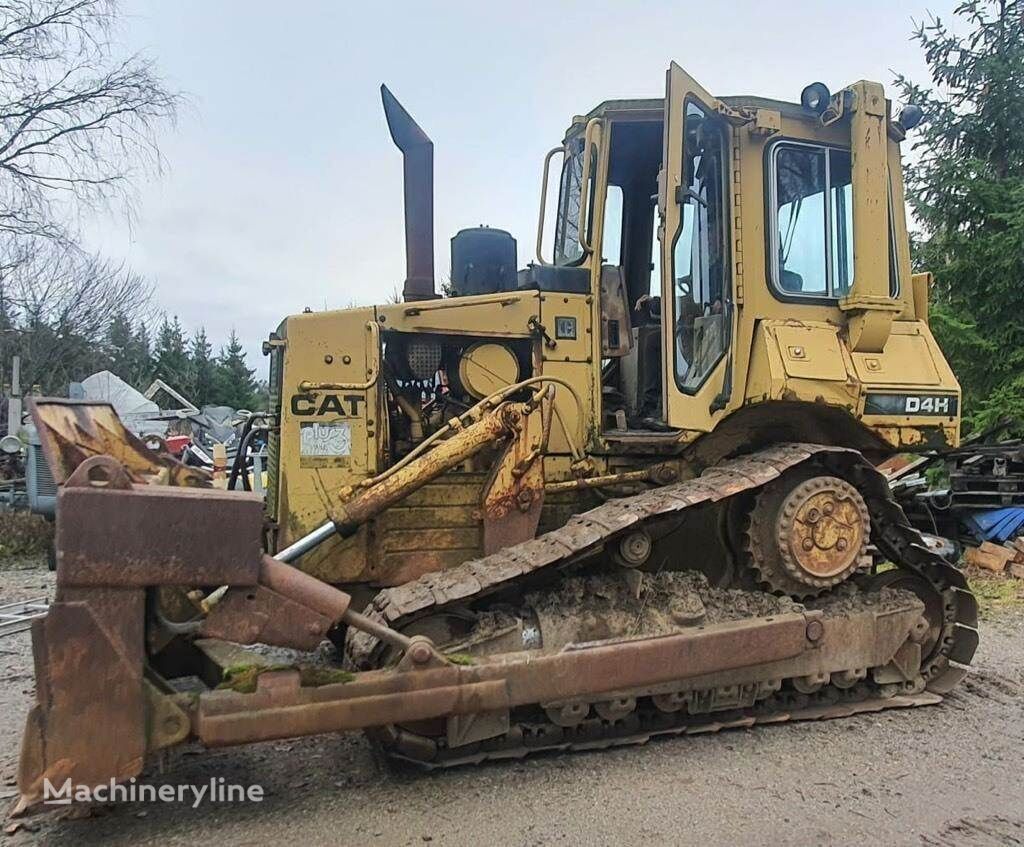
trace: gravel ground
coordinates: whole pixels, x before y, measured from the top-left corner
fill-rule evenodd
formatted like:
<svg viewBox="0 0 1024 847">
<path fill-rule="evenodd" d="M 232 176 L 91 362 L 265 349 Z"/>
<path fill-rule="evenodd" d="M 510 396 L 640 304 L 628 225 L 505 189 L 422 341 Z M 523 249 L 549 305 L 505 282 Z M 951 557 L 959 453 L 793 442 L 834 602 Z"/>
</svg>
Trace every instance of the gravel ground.
<svg viewBox="0 0 1024 847">
<path fill-rule="evenodd" d="M 1020 796 L 1024 767 L 1024 612 L 1013 606 L 988 615 L 974 674 L 940 706 L 818 723 L 799 723 L 652 742 L 646 746 L 494 764 L 433 774 L 400 772 L 378 761 L 361 735 L 334 736 L 208 752 L 177 752 L 165 772 L 146 776 L 151 783 L 203 783 L 220 776 L 233 783 L 264 786 L 262 803 L 204 805 L 139 803 L 93 809 L 85 819 L 62 819 L 54 811 L 29 818 L 15 834 L 0 837 L 10 844 L 187 846 L 214 840 L 218 847 L 275 843 L 412 845 L 416 844 L 581 845 L 632 843 L 722 845 L 765 844 L 1024 845 L 1024 805 Z M 18 740 L 33 691 L 28 633 L 0 639 L 0 798 L 13 803 Z M 52 591 L 52 577 L 39 562 L 0 571 L 0 604 Z"/>
</svg>

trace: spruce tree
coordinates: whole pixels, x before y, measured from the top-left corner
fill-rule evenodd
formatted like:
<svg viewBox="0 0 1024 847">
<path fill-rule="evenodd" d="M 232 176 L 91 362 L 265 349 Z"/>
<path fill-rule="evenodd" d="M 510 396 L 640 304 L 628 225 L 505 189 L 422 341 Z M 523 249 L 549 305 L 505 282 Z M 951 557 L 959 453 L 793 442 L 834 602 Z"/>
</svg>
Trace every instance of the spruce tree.
<svg viewBox="0 0 1024 847">
<path fill-rule="evenodd" d="M 105 344 L 107 357 L 109 361 L 109 369 L 115 374 L 127 382 L 134 383 L 132 355 L 132 347 L 134 339 L 134 333 L 130 322 L 123 312 L 117 312 L 111 319 L 107 328 Z"/>
<path fill-rule="evenodd" d="M 189 350 L 191 399 L 194 404 L 199 407 L 212 403 L 215 392 L 216 369 L 212 354 L 212 348 L 209 342 L 204 328 L 200 327 L 192 337 Z"/>
<path fill-rule="evenodd" d="M 932 327 L 963 387 L 966 427 L 981 429 L 1008 415 L 1024 422 L 1024 234 L 1024 2 L 1020 0 L 969 0 L 956 7 L 954 28 L 935 17 L 919 26 L 913 37 L 924 50 L 932 80 L 924 86 L 901 76 L 896 79 L 903 100 L 923 107 L 927 119 L 913 138 L 906 175 L 909 201 L 922 234 L 915 245 L 915 267 L 934 272 Z"/>
<path fill-rule="evenodd" d="M 172 388 L 188 397 L 191 389 L 189 360 L 186 348 L 186 343 L 182 327 L 176 315 L 170 322 L 165 315 L 158 331 L 154 354 L 156 376 L 163 380 Z"/>
<path fill-rule="evenodd" d="M 257 397 L 257 387 L 254 377 L 255 371 L 247 366 L 243 348 L 234 329 L 232 329 L 227 346 L 221 349 L 216 365 L 217 369 L 216 385 L 217 384 L 216 402 L 237 409 L 253 409 L 254 405 L 259 405 Z"/>
<path fill-rule="evenodd" d="M 145 323 L 140 322 L 134 333 L 130 344 L 128 357 L 132 375 L 130 381 L 134 386 L 143 391 L 148 388 L 154 378 L 155 366 L 149 332 Z"/>
</svg>

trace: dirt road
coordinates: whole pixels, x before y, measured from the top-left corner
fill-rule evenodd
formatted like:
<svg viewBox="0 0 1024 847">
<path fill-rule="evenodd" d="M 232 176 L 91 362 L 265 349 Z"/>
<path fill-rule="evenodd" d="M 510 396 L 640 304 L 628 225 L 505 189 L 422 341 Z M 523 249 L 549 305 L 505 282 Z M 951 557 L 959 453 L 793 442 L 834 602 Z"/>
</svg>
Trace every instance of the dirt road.
<svg viewBox="0 0 1024 847">
<path fill-rule="evenodd" d="M 100 845 L 215 845 L 310 844 L 431 845 L 770 844 L 1024 845 L 1024 611 L 1018 603 L 987 613 L 974 674 L 941 706 L 819 723 L 792 724 L 654 742 L 646 746 L 482 766 L 435 774 L 399 773 L 377 761 L 362 736 L 334 736 L 205 753 L 177 753 L 166 772 L 146 775 L 152 783 L 208 783 L 213 776 L 241 785 L 262 784 L 266 797 L 261 803 L 204 805 L 132 803 L 99 809 L 87 819 L 62 820 L 52 812 L 27 820 L 27 827 L 7 837 L 7 844 Z M 18 739 L 33 692 L 28 633 L 0 640 L 0 796 L 12 803 Z M 0 572 L 0 603 L 51 591 L 51 574 L 37 566 Z"/>
</svg>

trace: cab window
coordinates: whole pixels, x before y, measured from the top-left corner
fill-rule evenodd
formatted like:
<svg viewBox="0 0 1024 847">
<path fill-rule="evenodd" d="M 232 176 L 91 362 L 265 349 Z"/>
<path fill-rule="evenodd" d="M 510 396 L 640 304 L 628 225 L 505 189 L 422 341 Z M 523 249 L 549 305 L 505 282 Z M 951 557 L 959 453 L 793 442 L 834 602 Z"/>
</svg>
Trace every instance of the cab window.
<svg viewBox="0 0 1024 847">
<path fill-rule="evenodd" d="M 562 266 L 579 264 L 584 256 L 579 237 L 579 222 L 582 193 L 583 143 L 579 140 L 573 146 L 571 154 L 565 157 L 561 174 L 557 217 L 554 241 L 554 264 Z"/>
<path fill-rule="evenodd" d="M 725 184 L 724 160 L 726 136 L 723 124 L 692 100 L 685 105 L 683 173 L 677 197 L 681 207 L 679 230 L 675 235 L 672 257 L 673 261 L 675 348 L 675 376 L 679 388 L 686 393 L 695 393 L 727 350 L 730 306 L 727 283 L 727 249 L 724 188 Z"/>
<path fill-rule="evenodd" d="M 773 147 L 774 224 L 773 228 L 774 284 L 783 294 L 819 297 L 837 297 L 848 288 L 852 273 L 852 198 L 850 188 L 850 153 L 815 145 L 785 143 Z"/>
<path fill-rule="evenodd" d="M 772 280 L 775 290 L 787 297 L 839 298 L 849 295 L 854 281 L 854 248 L 852 158 L 849 150 L 799 142 L 778 142 L 771 150 L 771 169 L 772 211 L 770 248 Z M 889 219 L 890 295 L 898 296 L 899 282 L 890 186 Z"/>
</svg>

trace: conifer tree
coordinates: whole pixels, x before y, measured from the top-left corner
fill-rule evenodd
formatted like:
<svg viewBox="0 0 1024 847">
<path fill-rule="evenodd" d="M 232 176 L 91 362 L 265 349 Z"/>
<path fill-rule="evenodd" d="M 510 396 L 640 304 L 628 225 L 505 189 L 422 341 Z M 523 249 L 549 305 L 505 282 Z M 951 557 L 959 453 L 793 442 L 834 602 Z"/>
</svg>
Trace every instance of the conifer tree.
<svg viewBox="0 0 1024 847">
<path fill-rule="evenodd" d="M 924 50 L 931 77 L 929 84 L 917 84 L 902 76 L 896 79 L 903 100 L 923 107 L 927 119 L 914 134 L 906 174 L 908 198 L 922 234 L 915 245 L 915 268 L 935 273 L 932 301 L 932 328 L 962 384 L 966 427 L 979 430 L 1008 415 L 1024 422 L 1024 244 L 1024 2 L 1020 0 L 966 0 L 955 9 L 953 27 L 935 17 L 919 26 L 913 37 Z"/>
</svg>

